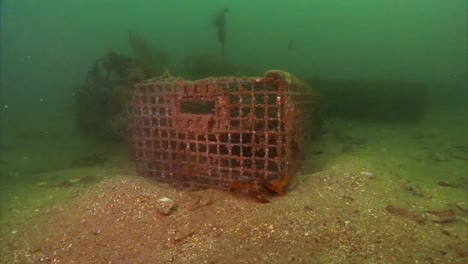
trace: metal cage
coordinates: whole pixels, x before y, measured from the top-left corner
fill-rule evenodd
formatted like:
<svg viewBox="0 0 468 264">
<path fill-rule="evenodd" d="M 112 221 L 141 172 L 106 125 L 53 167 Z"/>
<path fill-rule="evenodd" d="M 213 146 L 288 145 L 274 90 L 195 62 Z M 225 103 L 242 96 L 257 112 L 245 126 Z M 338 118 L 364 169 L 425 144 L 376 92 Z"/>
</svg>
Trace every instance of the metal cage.
<svg viewBox="0 0 468 264">
<path fill-rule="evenodd" d="M 303 141 L 309 133 L 312 112 L 317 102 L 317 96 L 309 87 L 286 72 L 280 71 L 269 71 L 262 77 L 231 77 L 211 78 L 194 81 L 187 81 L 175 78 L 163 78 L 151 79 L 136 85 L 134 90 L 131 111 L 131 127 L 136 158 L 137 174 L 147 176 L 152 176 L 161 181 L 205 187 L 211 187 L 230 190 L 235 184 L 246 182 L 264 182 L 270 185 L 281 181 L 283 186 L 273 188 L 275 193 L 282 194 L 287 183 L 299 168 L 303 151 Z"/>
</svg>

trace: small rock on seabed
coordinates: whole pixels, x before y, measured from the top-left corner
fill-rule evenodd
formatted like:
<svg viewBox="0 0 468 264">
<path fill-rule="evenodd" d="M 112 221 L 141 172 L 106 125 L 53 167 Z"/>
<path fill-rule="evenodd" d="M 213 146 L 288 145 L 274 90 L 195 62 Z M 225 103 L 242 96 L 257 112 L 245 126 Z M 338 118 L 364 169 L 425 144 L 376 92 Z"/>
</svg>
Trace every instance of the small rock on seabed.
<svg viewBox="0 0 468 264">
<path fill-rule="evenodd" d="M 360 175 L 365 176 L 366 176 L 371 179 L 375 178 L 374 174 L 371 172 L 365 171 L 360 172 Z"/>
<path fill-rule="evenodd" d="M 158 199 L 157 204 L 157 206 L 158 212 L 162 214 L 167 216 L 168 215 L 175 209 L 176 205 L 175 201 L 172 200 L 172 199 L 165 197 Z"/>
</svg>

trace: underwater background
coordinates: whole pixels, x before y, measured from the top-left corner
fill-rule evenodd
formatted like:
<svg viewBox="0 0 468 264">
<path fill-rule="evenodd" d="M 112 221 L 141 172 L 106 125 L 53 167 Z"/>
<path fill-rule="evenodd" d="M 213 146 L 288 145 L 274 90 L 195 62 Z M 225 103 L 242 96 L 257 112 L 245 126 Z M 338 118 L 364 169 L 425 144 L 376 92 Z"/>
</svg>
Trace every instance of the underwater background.
<svg viewBox="0 0 468 264">
<path fill-rule="evenodd" d="M 104 1 L 100 2 L 74 1 L 2 1 L 2 43 L 1 47 L 2 102 L 8 109 L 2 108 L 2 120 L 9 124 L 3 135 L 9 136 L 22 126 L 38 128 L 46 124 L 49 129 L 69 126 L 70 106 L 73 101 L 72 95 L 95 60 L 112 49 L 125 54 L 131 53 L 127 38 L 128 30 L 135 30 L 160 47 L 171 57 L 171 67 L 177 68 L 185 56 L 193 54 L 219 54 L 219 48 L 214 27 L 209 22 L 221 7 L 229 6 L 226 48 L 226 59 L 255 69 L 260 72 L 270 69 L 284 69 L 300 77 L 323 77 L 335 79 L 400 79 L 421 81 L 433 87 L 445 97 L 453 96 L 452 100 L 461 100 L 467 91 L 456 88 L 467 87 L 467 72 L 466 1 L 456 0 L 448 2 L 438 1 L 338 1 L 257 1 L 209 1 L 198 3 L 182 1 L 136 1 L 130 4 L 126 1 Z M 29 115 L 29 108 L 39 114 Z"/>
<path fill-rule="evenodd" d="M 129 32 L 137 32 L 139 37 L 164 54 L 165 62 L 153 75 L 161 75 L 166 69 L 174 76 L 202 78 L 223 74 L 209 71 L 218 66 L 221 59 L 220 39 L 213 21 L 222 9 L 228 8 L 225 24 L 224 61 L 233 67 L 226 72 L 231 75 L 262 76 L 265 71 L 273 69 L 284 70 L 313 85 L 321 93 L 320 112 L 320 130 L 304 163 L 306 168 L 301 181 L 313 181 L 314 175 L 337 169 L 371 177 L 384 189 L 395 182 L 401 185 L 402 193 L 395 192 L 392 199 L 410 204 L 435 202 L 438 206 L 430 210 L 452 210 L 453 215 L 448 224 L 457 225 L 450 231 L 458 249 L 447 261 L 455 263 L 467 262 L 468 160 L 468 6 L 467 0 L 355 0 L 351 1 L 335 0 L 182 1 L 66 0 L 2 0 L 0 4 L 0 181 L 2 253 L 5 263 L 14 263 L 11 253 L 24 247 L 16 237 L 15 221 L 34 221 L 39 210 L 74 199 L 99 182 L 117 175 L 134 175 L 130 142 L 125 140 L 109 141 L 83 132 L 79 122 L 100 115 L 89 111 L 77 118 L 78 93 L 94 64 L 112 51 L 129 58 L 136 55 Z M 205 58 L 210 66 L 205 72 L 190 72 L 198 65 L 187 67 L 187 58 Z M 411 218 L 405 213 L 384 206 L 390 214 Z M 409 254 L 405 260 L 421 259 L 429 262 L 427 255 L 419 256 Z M 338 259 L 343 263 L 360 261 Z"/>
</svg>

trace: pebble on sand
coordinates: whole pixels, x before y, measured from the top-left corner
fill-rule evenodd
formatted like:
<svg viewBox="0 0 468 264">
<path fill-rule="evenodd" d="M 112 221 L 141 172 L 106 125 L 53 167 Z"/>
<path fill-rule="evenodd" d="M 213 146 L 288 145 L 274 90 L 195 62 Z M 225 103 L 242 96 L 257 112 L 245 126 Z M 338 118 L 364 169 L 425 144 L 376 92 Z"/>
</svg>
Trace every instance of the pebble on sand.
<svg viewBox="0 0 468 264">
<path fill-rule="evenodd" d="M 160 214 L 168 216 L 175 208 L 176 206 L 175 200 L 174 202 L 172 199 L 165 197 L 158 199 L 157 204 L 157 208 Z"/>
</svg>

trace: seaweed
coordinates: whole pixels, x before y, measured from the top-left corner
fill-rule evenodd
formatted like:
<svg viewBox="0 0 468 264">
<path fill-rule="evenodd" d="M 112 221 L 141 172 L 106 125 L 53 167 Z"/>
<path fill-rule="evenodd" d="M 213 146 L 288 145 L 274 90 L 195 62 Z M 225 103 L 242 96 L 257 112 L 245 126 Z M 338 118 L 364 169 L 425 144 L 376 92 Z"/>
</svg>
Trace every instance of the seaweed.
<svg viewBox="0 0 468 264">
<path fill-rule="evenodd" d="M 133 86 L 136 83 L 149 78 L 157 74 L 164 72 L 169 61 L 169 57 L 165 53 L 149 44 L 136 32 L 130 31 L 128 36 L 130 44 L 133 49 L 134 57 L 125 56 L 113 51 L 108 52 L 105 56 L 96 60 L 87 74 L 83 85 L 78 88 L 75 94 L 75 115 L 78 126 L 84 134 L 90 136 L 100 139 L 115 141 L 119 141 L 128 138 L 128 118 L 127 105 L 131 97 Z"/>
<path fill-rule="evenodd" d="M 224 63 L 225 46 L 226 38 L 226 15 L 229 10 L 228 8 L 224 8 L 220 10 L 216 16 L 213 21 L 213 25 L 216 27 L 217 31 L 217 37 L 221 47 L 221 62 Z"/>
<path fill-rule="evenodd" d="M 143 69 L 143 70 L 147 76 L 153 76 L 162 74 L 165 70 L 169 62 L 169 56 L 164 52 L 160 49 L 155 46 L 150 45 L 141 35 L 134 31 L 129 31 L 128 36 L 130 45 L 132 48 L 135 58 L 135 62 L 137 67 Z"/>
</svg>

